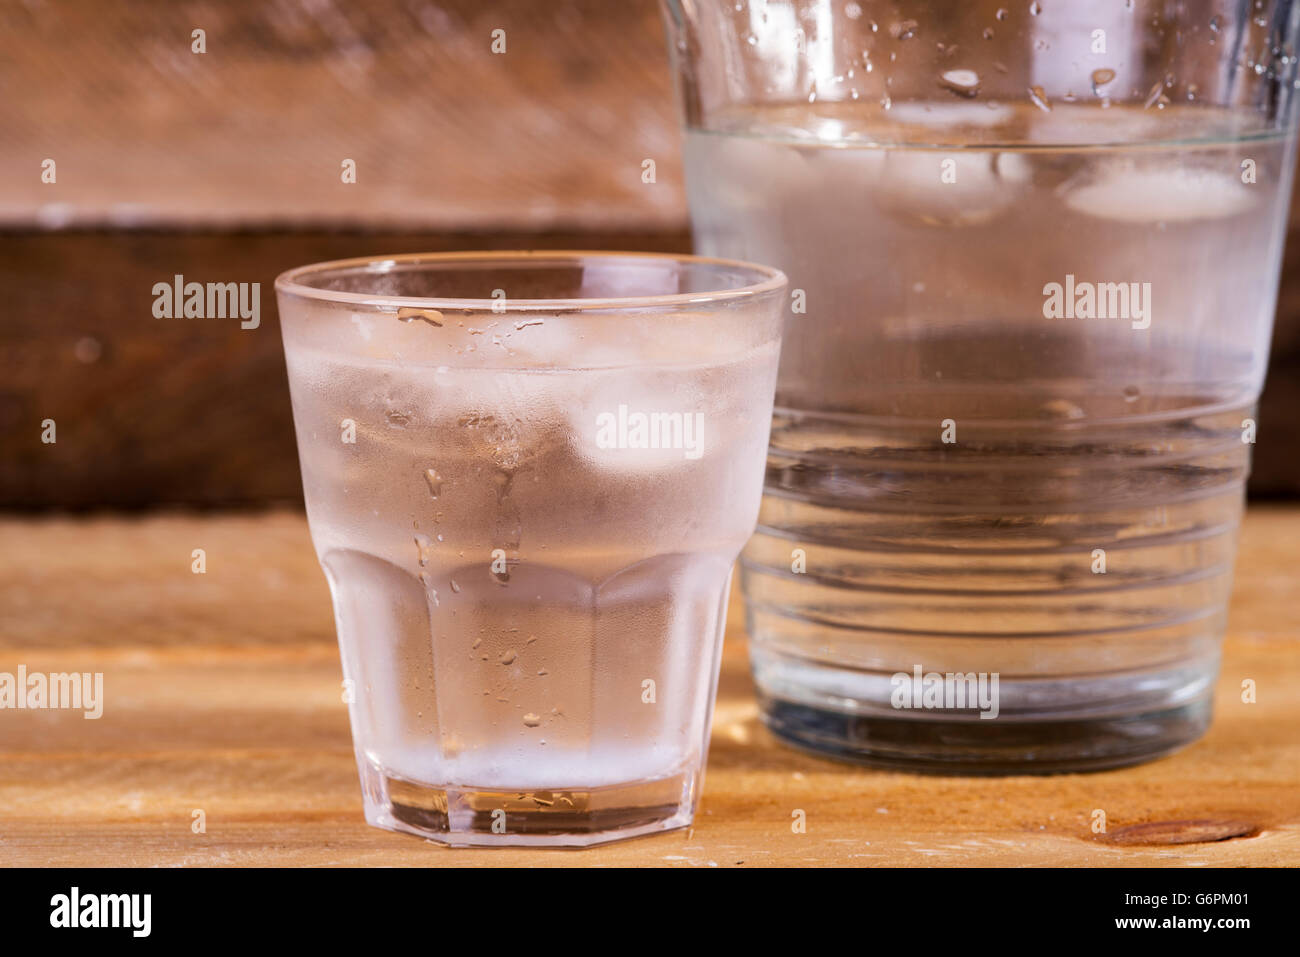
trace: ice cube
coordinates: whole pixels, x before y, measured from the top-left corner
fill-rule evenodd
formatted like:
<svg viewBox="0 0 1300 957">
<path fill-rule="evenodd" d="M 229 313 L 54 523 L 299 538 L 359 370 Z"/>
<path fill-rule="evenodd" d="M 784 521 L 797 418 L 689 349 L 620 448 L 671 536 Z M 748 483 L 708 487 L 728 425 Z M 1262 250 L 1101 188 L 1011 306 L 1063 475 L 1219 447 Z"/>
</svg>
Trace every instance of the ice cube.
<svg viewBox="0 0 1300 957">
<path fill-rule="evenodd" d="M 1175 164 L 1116 160 L 1099 168 L 1082 180 L 1072 180 L 1061 187 L 1064 203 L 1074 211 L 1097 218 L 1125 222 L 1181 222 L 1232 217 L 1244 213 L 1256 203 L 1256 195 L 1237 179 L 1234 171 Z"/>
</svg>

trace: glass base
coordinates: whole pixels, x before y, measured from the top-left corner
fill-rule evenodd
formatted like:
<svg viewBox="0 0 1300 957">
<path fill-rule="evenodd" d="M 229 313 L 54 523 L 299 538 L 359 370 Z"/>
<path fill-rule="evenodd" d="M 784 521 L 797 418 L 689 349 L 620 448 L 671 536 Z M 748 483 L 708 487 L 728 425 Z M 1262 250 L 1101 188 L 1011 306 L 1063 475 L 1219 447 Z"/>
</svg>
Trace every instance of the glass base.
<svg viewBox="0 0 1300 957">
<path fill-rule="evenodd" d="M 1210 723 L 1213 702 L 1207 698 L 1165 709 L 1128 715 L 1057 720 L 1004 720 L 901 718 L 847 713 L 759 695 L 764 724 L 784 742 L 821 756 L 877 767 L 923 773 L 974 775 L 1017 775 L 1099 771 L 1138 764 L 1176 751 L 1201 737 Z"/>
<path fill-rule="evenodd" d="M 364 760 L 361 769 L 366 820 L 371 826 L 414 835 L 454 847 L 493 846 L 586 847 L 686 827 L 692 823 L 699 787 L 699 773 L 688 771 L 658 779 L 593 788 L 511 789 L 427 785 L 396 777 Z"/>
</svg>

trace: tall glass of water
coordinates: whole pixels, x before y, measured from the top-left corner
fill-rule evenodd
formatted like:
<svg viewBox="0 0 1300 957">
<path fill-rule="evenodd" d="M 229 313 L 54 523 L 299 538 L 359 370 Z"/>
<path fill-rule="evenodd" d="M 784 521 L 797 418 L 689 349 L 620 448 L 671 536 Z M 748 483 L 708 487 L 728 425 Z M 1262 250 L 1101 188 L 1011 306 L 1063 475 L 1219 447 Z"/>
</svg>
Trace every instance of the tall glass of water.
<svg viewBox="0 0 1300 957">
<path fill-rule="evenodd" d="M 839 757 L 918 769 L 992 773 L 1096 769 L 1138 762 L 1193 742 L 1209 724 L 1243 497 L 1268 351 L 1294 162 L 1297 8 L 1290 0 L 1089 0 L 916 0 L 664 0 L 684 120 L 687 185 L 697 251 L 770 263 L 789 274 L 790 297 L 759 532 L 741 558 L 754 674 L 767 726 L 790 743 Z"/>
</svg>

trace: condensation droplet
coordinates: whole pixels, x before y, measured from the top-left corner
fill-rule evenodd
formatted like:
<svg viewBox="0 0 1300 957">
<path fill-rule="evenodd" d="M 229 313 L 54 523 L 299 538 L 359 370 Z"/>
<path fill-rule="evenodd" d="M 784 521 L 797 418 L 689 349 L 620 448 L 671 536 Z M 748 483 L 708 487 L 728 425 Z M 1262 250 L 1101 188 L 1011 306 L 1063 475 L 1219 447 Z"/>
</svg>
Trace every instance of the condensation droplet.
<svg viewBox="0 0 1300 957">
<path fill-rule="evenodd" d="M 1132 403 L 1138 400 L 1141 394 L 1140 388 L 1136 386 L 1127 386 L 1122 393 L 1124 398 L 1127 403 Z"/>
<path fill-rule="evenodd" d="M 979 77 L 974 71 L 967 69 L 957 69 L 947 71 L 941 75 L 941 85 L 953 92 L 968 98 L 977 96 L 979 91 Z"/>
<path fill-rule="evenodd" d="M 524 725 L 531 728 L 540 726 L 541 720 L 540 715 L 530 712 L 523 716 L 523 721 Z"/>
<path fill-rule="evenodd" d="M 1091 81 L 1094 94 L 1099 94 L 1099 88 L 1111 82 L 1116 76 L 1116 72 L 1112 69 L 1106 68 L 1102 68 L 1093 71 L 1091 74 Z"/>
<path fill-rule="evenodd" d="M 1041 86 L 1033 86 L 1028 89 L 1029 96 L 1034 105 L 1044 112 L 1051 112 L 1051 106 L 1044 90 Z"/>
<path fill-rule="evenodd" d="M 444 318 L 441 312 L 431 309 L 422 309 L 415 307 L 400 307 L 396 317 L 403 322 L 410 322 L 417 319 L 427 322 L 436 327 L 442 327 Z"/>
<path fill-rule="evenodd" d="M 514 650 L 509 650 L 501 654 L 499 660 L 502 665 L 509 665 L 515 662 L 517 655 Z"/>
<path fill-rule="evenodd" d="M 442 490 L 442 476 L 433 468 L 428 468 L 425 472 L 425 479 L 429 488 L 430 494 L 433 499 L 437 499 L 440 495 Z"/>
<path fill-rule="evenodd" d="M 917 20 L 909 19 L 892 23 L 889 29 L 890 36 L 898 40 L 906 40 L 915 36 L 919 25 Z"/>
<path fill-rule="evenodd" d="M 1085 414 L 1084 410 L 1076 404 L 1064 399 L 1055 399 L 1043 403 L 1040 407 L 1041 414 L 1051 418 L 1068 419 L 1082 418 Z"/>
</svg>

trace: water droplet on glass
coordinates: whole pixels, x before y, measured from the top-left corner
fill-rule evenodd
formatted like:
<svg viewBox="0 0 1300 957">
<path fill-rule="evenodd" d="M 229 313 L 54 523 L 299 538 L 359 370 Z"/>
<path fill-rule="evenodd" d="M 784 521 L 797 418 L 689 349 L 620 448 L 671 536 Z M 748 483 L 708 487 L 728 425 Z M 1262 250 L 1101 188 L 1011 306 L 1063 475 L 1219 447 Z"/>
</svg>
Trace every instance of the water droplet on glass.
<svg viewBox="0 0 1300 957">
<path fill-rule="evenodd" d="M 888 31 L 893 39 L 906 40 L 915 36 L 919 25 L 917 21 L 912 19 L 892 23 Z"/>
<path fill-rule="evenodd" d="M 403 322 L 410 322 L 417 319 L 427 322 L 436 327 L 441 327 L 443 323 L 443 314 L 437 310 L 429 309 L 422 309 L 415 307 L 400 307 L 396 317 Z"/>
<path fill-rule="evenodd" d="M 1039 109 L 1045 112 L 1051 112 L 1051 107 L 1044 90 L 1041 86 L 1034 86 L 1029 88 L 1028 92 L 1031 100 Z"/>
<path fill-rule="evenodd" d="M 388 410 L 386 413 L 386 418 L 391 428 L 404 429 L 409 425 L 413 418 L 410 413 L 394 410 Z"/>
<path fill-rule="evenodd" d="M 998 21 L 1005 21 L 1008 15 L 1008 10 L 1004 8 L 1000 8 L 996 11 L 995 16 Z"/>
<path fill-rule="evenodd" d="M 428 565 L 429 556 L 433 549 L 433 545 L 430 539 L 421 533 L 414 536 L 414 541 L 417 547 L 417 556 L 420 567 L 424 567 Z"/>
<path fill-rule="evenodd" d="M 1030 14 L 1036 16 L 1042 13 L 1042 5 L 1036 0 L 1030 4 L 1029 10 Z"/>
<path fill-rule="evenodd" d="M 1133 403 L 1141 396 L 1140 388 L 1136 386 L 1128 386 L 1123 391 L 1124 400 L 1128 403 Z"/>
<path fill-rule="evenodd" d="M 1212 32 L 1217 33 L 1220 31 L 1221 25 L 1221 21 L 1219 16 L 1215 15 L 1210 18 L 1209 24 L 1209 28 Z"/>
<path fill-rule="evenodd" d="M 940 84 L 954 93 L 968 98 L 977 96 L 979 91 L 979 77 L 974 71 L 966 69 L 947 70 L 941 77 Z"/>
<path fill-rule="evenodd" d="M 1064 399 L 1056 399 L 1045 402 L 1040 406 L 1040 410 L 1043 415 L 1052 418 L 1071 419 L 1082 418 L 1085 414 L 1083 409 L 1074 403 Z"/>
<path fill-rule="evenodd" d="M 1116 73 L 1113 69 L 1106 68 L 1102 68 L 1093 71 L 1091 74 L 1091 82 L 1094 95 L 1100 95 L 1100 87 L 1104 86 L 1115 79 Z"/>
<path fill-rule="evenodd" d="M 450 579 L 450 586 L 454 594 L 455 593 L 459 593 L 461 589 L 458 583 L 454 579 Z"/>
<path fill-rule="evenodd" d="M 985 40 L 992 40 L 995 34 L 991 27 L 987 27 L 983 30 L 982 35 Z"/>
<path fill-rule="evenodd" d="M 504 665 L 509 665 L 515 662 L 517 655 L 514 650 L 508 650 L 501 655 L 499 659 L 500 663 Z"/>
<path fill-rule="evenodd" d="M 440 496 L 442 489 L 442 476 L 433 468 L 428 468 L 425 472 L 425 479 L 429 489 L 432 498 L 436 499 Z"/>
<path fill-rule="evenodd" d="M 534 713 L 530 712 L 523 716 L 523 722 L 526 727 L 538 727 L 541 722 L 541 717 Z"/>
</svg>

